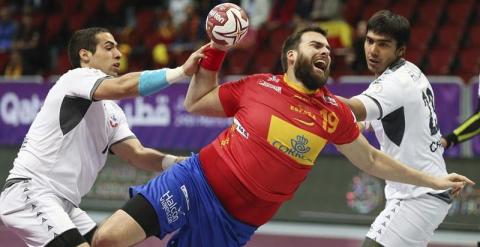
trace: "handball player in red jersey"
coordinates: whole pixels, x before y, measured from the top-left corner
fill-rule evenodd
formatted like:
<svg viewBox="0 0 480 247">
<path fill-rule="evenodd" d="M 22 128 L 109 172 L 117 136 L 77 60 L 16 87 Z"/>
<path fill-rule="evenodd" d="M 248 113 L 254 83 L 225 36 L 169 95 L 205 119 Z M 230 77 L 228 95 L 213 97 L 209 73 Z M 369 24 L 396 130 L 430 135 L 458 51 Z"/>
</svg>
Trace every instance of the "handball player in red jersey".
<svg viewBox="0 0 480 247">
<path fill-rule="evenodd" d="M 283 75 L 257 74 L 245 77 L 238 81 L 218 85 L 217 76 L 227 49 L 213 43 L 204 52 L 205 58 L 201 61 L 199 71 L 192 77 L 185 101 L 186 108 L 189 112 L 210 116 L 233 117 L 233 124 L 197 154 L 167 170 L 146 184 L 132 187 L 130 191 L 132 198 L 100 227 L 94 238 L 94 246 L 130 246 L 152 235 L 162 238 L 168 233 L 176 232 L 166 246 L 207 246 L 211 247 L 242 246 L 246 244 L 257 228 L 272 218 L 283 202 L 289 200 L 304 180 L 327 142 L 331 142 L 356 166 L 372 175 L 385 179 L 440 189 L 452 188 L 458 190 L 467 183 L 474 184 L 468 178 L 453 173 L 442 177 L 434 177 L 418 171 L 398 162 L 371 146 L 360 133 L 351 110 L 324 87 L 330 72 L 330 50 L 325 31 L 316 27 L 309 27 L 293 34 L 284 42 L 282 54 Z"/>
</svg>

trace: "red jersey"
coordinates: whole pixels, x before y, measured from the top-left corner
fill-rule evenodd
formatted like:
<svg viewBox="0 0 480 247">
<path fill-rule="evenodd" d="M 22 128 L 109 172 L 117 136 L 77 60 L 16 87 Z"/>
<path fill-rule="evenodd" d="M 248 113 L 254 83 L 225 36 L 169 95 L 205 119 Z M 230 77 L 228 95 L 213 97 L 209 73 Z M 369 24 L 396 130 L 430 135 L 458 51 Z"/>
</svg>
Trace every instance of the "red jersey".
<svg viewBox="0 0 480 247">
<path fill-rule="evenodd" d="M 258 226 L 266 222 L 275 214 L 281 203 L 291 198 L 299 186 L 305 179 L 319 154 L 328 141 L 338 144 L 350 143 L 358 137 L 359 130 L 351 110 L 324 87 L 315 91 L 307 92 L 286 81 L 286 76 L 266 74 L 259 74 L 246 77 L 238 81 L 222 84 L 219 90 L 220 101 L 227 116 L 234 117 L 232 126 L 224 131 L 211 143 L 200 151 L 200 158 L 205 175 L 220 201 L 232 215 L 243 222 Z"/>
</svg>

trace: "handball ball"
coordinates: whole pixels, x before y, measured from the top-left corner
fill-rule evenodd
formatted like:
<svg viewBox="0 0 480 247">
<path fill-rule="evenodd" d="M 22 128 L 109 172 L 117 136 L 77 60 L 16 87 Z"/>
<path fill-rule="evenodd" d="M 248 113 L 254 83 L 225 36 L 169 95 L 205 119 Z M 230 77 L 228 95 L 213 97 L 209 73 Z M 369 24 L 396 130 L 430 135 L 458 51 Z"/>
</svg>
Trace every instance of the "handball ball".
<svg viewBox="0 0 480 247">
<path fill-rule="evenodd" d="M 238 6 L 234 4 L 230 3 L 224 3 L 216 6 L 210 11 L 207 17 L 206 22 L 206 31 L 211 40 L 217 44 L 225 46 L 232 46 L 238 43 L 246 34 L 248 30 L 249 25 L 249 21 L 247 16 L 244 10 Z"/>
</svg>

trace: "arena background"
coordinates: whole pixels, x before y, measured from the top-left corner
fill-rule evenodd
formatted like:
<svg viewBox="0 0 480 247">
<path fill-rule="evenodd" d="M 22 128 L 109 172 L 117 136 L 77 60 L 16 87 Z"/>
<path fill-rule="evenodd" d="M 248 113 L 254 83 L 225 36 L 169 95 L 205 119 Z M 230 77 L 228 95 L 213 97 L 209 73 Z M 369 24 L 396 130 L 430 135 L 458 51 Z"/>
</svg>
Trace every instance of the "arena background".
<svg viewBox="0 0 480 247">
<path fill-rule="evenodd" d="M 407 51 L 407 58 L 421 67 L 433 84 L 440 127 L 443 133 L 449 132 L 476 109 L 480 50 L 480 2 L 473 0 L 407 0 L 403 1 L 377 0 L 284 1 L 266 0 L 262 1 L 230 1 L 243 6 L 250 15 L 251 29 L 243 43 L 230 51 L 222 70 L 222 81 L 235 80 L 245 74 L 260 72 L 280 73 L 279 52 L 280 40 L 302 25 L 320 25 L 328 29 L 334 63 L 328 87 L 341 96 L 351 96 L 363 91 L 372 79 L 366 71 L 358 47 L 362 38 L 354 32 L 376 9 L 387 8 L 407 16 L 412 23 L 412 36 Z M 106 26 L 113 32 L 124 55 L 122 62 L 122 72 L 178 66 L 195 47 L 206 42 L 203 26 L 205 16 L 210 8 L 223 1 L 136 1 L 122 0 L 100 1 L 58 0 L 14 1 L 0 0 L 1 15 L 0 28 L 0 96 L 0 185 L 2 186 L 26 132 L 50 87 L 60 75 L 69 69 L 66 53 L 66 44 L 72 31 L 86 26 Z M 294 198 L 282 207 L 271 223 L 261 229 L 248 246 L 315 246 L 358 246 L 374 217 L 384 206 L 383 181 L 362 173 L 336 152 L 334 146 L 327 146 L 320 155 L 313 170 Z M 144 144 L 164 151 L 187 156 L 211 141 L 221 129 L 228 127 L 230 120 L 193 116 L 185 112 L 182 105 L 187 86 L 186 81 L 149 97 L 119 101 L 133 130 Z M 127 197 L 128 186 L 143 183 L 156 174 L 135 170 L 112 155 L 90 193 L 84 199 L 81 206 L 101 220 L 123 204 Z M 468 188 L 455 201 L 449 215 L 442 225 L 431 246 L 475 246 L 480 239 L 480 192 L 477 186 Z M 448 170 L 467 175 L 478 183 L 480 179 L 480 136 L 446 152 Z M 10 246 L 23 246 L 14 235 L 0 227 L 0 242 Z M 9 26 L 5 23 L 15 23 L 10 47 L 3 42 Z M 158 245 L 158 240 L 149 240 L 144 246 Z M 377 146 L 373 136 L 367 132 L 368 139 Z M 6 8 L 9 15 L 3 15 Z"/>
</svg>

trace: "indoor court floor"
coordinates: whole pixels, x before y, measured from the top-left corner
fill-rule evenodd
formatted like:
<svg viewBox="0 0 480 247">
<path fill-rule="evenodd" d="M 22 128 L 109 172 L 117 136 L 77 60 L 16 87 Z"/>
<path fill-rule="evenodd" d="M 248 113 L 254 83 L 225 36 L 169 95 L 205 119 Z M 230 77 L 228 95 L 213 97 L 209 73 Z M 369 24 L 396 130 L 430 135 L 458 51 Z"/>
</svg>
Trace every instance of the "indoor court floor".
<svg viewBox="0 0 480 247">
<path fill-rule="evenodd" d="M 270 222 L 258 229 L 257 233 L 253 237 L 246 247 L 344 247 L 359 247 L 368 228 L 364 226 L 354 226 L 321 224 L 295 223 L 287 222 Z M 476 247 L 479 240 L 480 242 L 480 232 L 463 232 L 439 230 L 435 234 L 433 239 L 428 247 Z M 22 241 L 15 235 L 1 225 L 0 230 L 0 246 L 11 247 L 25 247 Z M 136 246 L 143 247 L 164 246 L 165 242 L 153 237 Z M 101 222 L 108 214 L 102 213 L 88 212 L 97 222 Z"/>
</svg>

